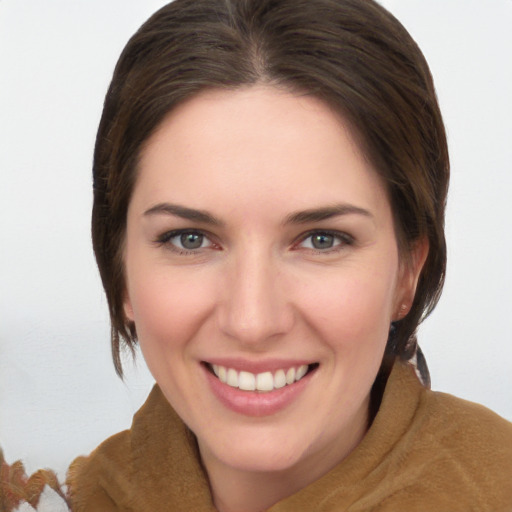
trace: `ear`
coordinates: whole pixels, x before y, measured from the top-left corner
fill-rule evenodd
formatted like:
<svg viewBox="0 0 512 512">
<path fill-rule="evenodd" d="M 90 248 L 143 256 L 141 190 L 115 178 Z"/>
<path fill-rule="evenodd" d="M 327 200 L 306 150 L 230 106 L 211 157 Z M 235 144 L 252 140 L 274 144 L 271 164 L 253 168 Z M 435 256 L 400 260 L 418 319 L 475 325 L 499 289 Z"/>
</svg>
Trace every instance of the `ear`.
<svg viewBox="0 0 512 512">
<path fill-rule="evenodd" d="M 392 321 L 403 319 L 408 313 L 412 306 L 414 299 L 419 278 L 429 252 L 429 245 L 428 238 L 425 236 L 414 243 L 413 247 L 408 254 L 403 256 L 400 265 L 401 266 L 396 290 L 395 305 Z"/>
<path fill-rule="evenodd" d="M 125 292 L 125 296 L 123 302 L 123 306 L 124 314 L 126 319 L 132 322 L 134 322 L 134 314 L 130 298 L 129 297 L 127 292 Z"/>
</svg>

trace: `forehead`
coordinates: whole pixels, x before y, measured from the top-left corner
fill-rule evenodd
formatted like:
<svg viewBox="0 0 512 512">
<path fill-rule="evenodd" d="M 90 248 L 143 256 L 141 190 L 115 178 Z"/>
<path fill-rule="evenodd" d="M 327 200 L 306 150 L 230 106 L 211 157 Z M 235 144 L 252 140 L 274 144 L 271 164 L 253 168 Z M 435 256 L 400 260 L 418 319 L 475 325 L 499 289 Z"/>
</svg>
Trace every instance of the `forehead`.
<svg viewBox="0 0 512 512">
<path fill-rule="evenodd" d="M 255 202 L 268 205 L 275 209 L 279 207 L 297 209 L 314 207 L 321 203 L 360 202 L 362 207 L 381 206 L 383 196 L 386 208 L 388 203 L 382 182 L 360 150 L 347 123 L 325 103 L 311 96 L 299 95 L 269 87 L 258 86 L 244 89 L 224 91 L 216 90 L 204 92 L 183 103 L 170 113 L 146 144 L 141 157 L 135 194 L 147 201 L 187 201 L 188 206 L 204 208 L 217 197 L 223 199 L 227 206 L 234 206 L 238 198 L 243 198 L 247 207 Z"/>
</svg>

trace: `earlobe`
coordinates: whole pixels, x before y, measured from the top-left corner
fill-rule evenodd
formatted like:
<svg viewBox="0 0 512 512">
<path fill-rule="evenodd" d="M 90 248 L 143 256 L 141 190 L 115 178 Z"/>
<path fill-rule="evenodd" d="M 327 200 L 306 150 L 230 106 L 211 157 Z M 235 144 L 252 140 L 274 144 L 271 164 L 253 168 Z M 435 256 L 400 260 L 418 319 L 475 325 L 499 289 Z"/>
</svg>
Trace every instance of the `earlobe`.
<svg viewBox="0 0 512 512">
<path fill-rule="evenodd" d="M 427 237 L 425 236 L 414 243 L 414 245 L 406 259 L 402 264 L 403 265 L 398 290 L 393 320 L 400 320 L 406 316 L 411 308 L 413 303 L 419 278 L 429 252 L 429 243 Z"/>
<path fill-rule="evenodd" d="M 400 320 L 405 317 L 408 313 L 410 309 L 412 304 L 408 302 L 402 302 L 399 307 L 398 311 L 395 315 L 394 319 L 395 321 Z"/>
</svg>

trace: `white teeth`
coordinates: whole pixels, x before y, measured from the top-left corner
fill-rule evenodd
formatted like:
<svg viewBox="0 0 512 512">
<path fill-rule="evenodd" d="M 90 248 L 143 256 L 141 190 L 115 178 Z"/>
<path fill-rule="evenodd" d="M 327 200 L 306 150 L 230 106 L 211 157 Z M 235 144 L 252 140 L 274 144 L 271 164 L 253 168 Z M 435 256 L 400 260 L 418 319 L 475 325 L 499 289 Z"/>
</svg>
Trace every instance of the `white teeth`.
<svg viewBox="0 0 512 512">
<path fill-rule="evenodd" d="M 301 365 L 297 370 L 295 377 L 295 381 L 299 381 L 301 378 L 305 376 L 308 370 L 308 366 L 306 365 Z"/>
<path fill-rule="evenodd" d="M 274 389 L 274 380 L 273 376 L 271 372 L 265 372 L 257 375 L 256 380 L 256 388 L 260 391 L 270 391 Z"/>
<path fill-rule="evenodd" d="M 286 383 L 289 385 L 295 382 L 295 372 L 296 374 L 295 368 L 291 368 L 287 371 L 286 376 Z"/>
<path fill-rule="evenodd" d="M 211 368 L 220 381 L 232 387 L 238 388 L 245 391 L 259 391 L 266 392 L 284 387 L 300 380 L 307 374 L 309 368 L 308 365 L 302 365 L 297 368 L 292 367 L 287 370 L 279 369 L 273 374 L 269 371 L 257 374 L 249 372 L 243 371 L 238 372 L 237 370 L 219 365 L 212 365 Z"/>
<path fill-rule="evenodd" d="M 234 387 L 238 387 L 238 374 L 236 370 L 230 368 L 230 369 L 227 370 L 227 380 L 226 382 L 229 386 Z"/>
<path fill-rule="evenodd" d="M 275 374 L 274 377 L 274 386 L 276 389 L 280 389 L 286 385 L 286 376 L 284 370 L 279 369 Z"/>
<path fill-rule="evenodd" d="M 242 390 L 248 391 L 252 391 L 256 389 L 256 378 L 254 374 L 245 371 L 241 371 L 239 374 L 238 383 L 238 387 Z"/>
</svg>

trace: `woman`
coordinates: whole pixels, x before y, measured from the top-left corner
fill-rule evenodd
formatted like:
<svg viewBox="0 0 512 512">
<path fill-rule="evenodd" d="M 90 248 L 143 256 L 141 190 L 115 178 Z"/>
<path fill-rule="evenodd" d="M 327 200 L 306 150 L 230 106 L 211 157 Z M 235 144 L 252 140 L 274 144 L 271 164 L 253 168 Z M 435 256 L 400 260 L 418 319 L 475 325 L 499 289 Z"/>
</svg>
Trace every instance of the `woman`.
<svg viewBox="0 0 512 512">
<path fill-rule="evenodd" d="M 128 43 L 118 64 L 106 101 L 96 145 L 94 171 L 93 243 L 110 308 L 113 352 L 117 371 L 122 374 L 119 353 L 121 341 L 132 348 L 137 341 L 158 384 L 135 418 L 132 429 L 109 439 L 88 458 L 75 461 L 69 473 L 70 495 L 74 510 L 216 510 L 223 511 L 348 510 L 509 510 L 512 505 L 512 426 L 486 410 L 430 391 L 418 380 L 409 361 L 417 361 L 424 385 L 429 377 L 414 337 L 418 324 L 435 307 L 443 282 L 445 265 L 444 212 L 448 178 L 448 159 L 444 130 L 428 68 L 418 48 L 394 18 L 372 1 L 248 1 L 178 0 L 155 14 Z"/>
</svg>

